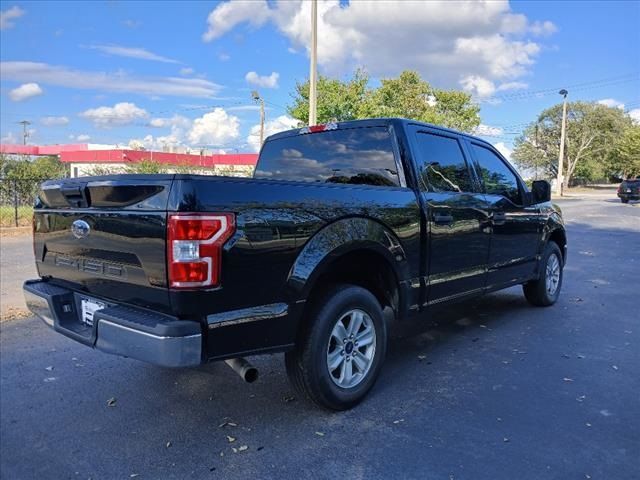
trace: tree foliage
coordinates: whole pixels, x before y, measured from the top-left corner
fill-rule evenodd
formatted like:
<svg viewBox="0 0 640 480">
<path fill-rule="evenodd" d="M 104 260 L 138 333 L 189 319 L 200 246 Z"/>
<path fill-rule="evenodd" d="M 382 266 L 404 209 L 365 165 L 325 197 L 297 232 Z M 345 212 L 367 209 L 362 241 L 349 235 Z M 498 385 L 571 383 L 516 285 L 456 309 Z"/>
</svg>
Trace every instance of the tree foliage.
<svg viewBox="0 0 640 480">
<path fill-rule="evenodd" d="M 330 78 L 320 75 L 317 84 L 317 118 L 319 123 L 324 123 L 332 121 L 346 121 L 361 118 L 359 113 L 367 92 L 369 77 L 363 70 L 356 70 L 352 79 L 345 81 Z M 305 122 L 309 117 L 309 81 L 296 83 L 295 91 L 292 95 L 294 103 L 288 107 L 288 112 L 292 117 Z"/>
<path fill-rule="evenodd" d="M 611 161 L 611 167 L 620 173 L 621 178 L 635 177 L 640 176 L 640 125 L 631 125 L 626 129 L 624 133 L 620 138 L 612 154 Z"/>
<path fill-rule="evenodd" d="M 621 110 L 594 103 L 572 102 L 567 104 L 567 117 L 565 151 L 563 169 L 565 189 L 573 177 L 589 180 L 603 179 L 620 174 L 619 168 L 614 161 L 619 139 L 632 124 L 630 118 Z M 542 112 L 538 117 L 537 121 L 530 124 L 521 136 L 516 139 L 512 156 L 518 166 L 523 169 L 534 170 L 544 177 L 552 177 L 556 175 L 560 144 L 562 113 L 562 105 L 558 104 Z"/>
<path fill-rule="evenodd" d="M 28 157 L 18 156 L 12 156 L 0 155 L 0 174 L 3 179 L 20 180 L 26 180 L 31 179 L 42 180 L 68 177 L 68 166 L 63 163 L 55 156 L 49 156 L 35 157 L 33 160 Z"/>
<path fill-rule="evenodd" d="M 369 78 L 363 70 L 357 70 L 352 79 L 345 81 L 320 76 L 318 83 L 318 123 L 325 123 L 333 120 L 342 121 L 366 118 L 387 117 L 402 117 L 436 124 L 469 132 L 474 130 L 480 123 L 479 106 L 473 103 L 469 94 L 460 91 L 437 89 L 421 78 L 416 71 L 403 71 L 398 78 L 381 79 L 381 85 L 376 88 L 369 87 Z M 305 122 L 308 118 L 309 104 L 308 100 L 309 82 L 297 83 L 293 98 L 293 104 L 287 109 L 290 115 Z"/>
</svg>

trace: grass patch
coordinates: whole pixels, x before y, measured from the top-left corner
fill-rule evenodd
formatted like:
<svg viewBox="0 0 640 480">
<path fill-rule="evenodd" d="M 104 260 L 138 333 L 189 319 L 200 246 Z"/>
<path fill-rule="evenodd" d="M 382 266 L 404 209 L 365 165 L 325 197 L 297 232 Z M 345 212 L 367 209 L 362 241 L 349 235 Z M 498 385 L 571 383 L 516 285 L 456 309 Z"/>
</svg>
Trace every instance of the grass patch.
<svg viewBox="0 0 640 480">
<path fill-rule="evenodd" d="M 9 205 L 0 205 L 0 227 L 16 227 L 15 216 L 16 212 L 13 206 Z M 32 224 L 33 206 L 20 206 L 17 208 L 18 226 L 29 226 Z"/>
</svg>

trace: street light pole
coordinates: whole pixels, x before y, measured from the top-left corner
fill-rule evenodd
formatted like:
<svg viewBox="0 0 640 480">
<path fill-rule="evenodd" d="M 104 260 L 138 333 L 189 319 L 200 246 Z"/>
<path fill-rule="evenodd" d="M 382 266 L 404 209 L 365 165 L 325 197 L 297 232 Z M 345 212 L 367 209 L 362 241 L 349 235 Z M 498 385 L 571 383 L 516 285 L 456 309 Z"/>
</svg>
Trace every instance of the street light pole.
<svg viewBox="0 0 640 480">
<path fill-rule="evenodd" d="M 558 93 L 563 96 L 563 110 L 562 114 L 561 135 L 559 153 L 558 161 L 556 193 L 561 196 L 563 195 L 563 186 L 564 178 L 563 174 L 564 152 L 565 146 L 566 124 L 567 100 L 568 90 L 563 89 Z"/>
<path fill-rule="evenodd" d="M 252 91 L 252 96 L 254 100 L 260 104 L 260 146 L 261 148 L 264 140 L 264 133 L 265 113 L 264 100 L 257 91 Z"/>
<path fill-rule="evenodd" d="M 311 34 L 310 69 L 310 74 L 309 105 L 309 118 L 308 125 L 317 125 L 317 0 L 311 0 Z"/>
<path fill-rule="evenodd" d="M 29 136 L 29 134 L 27 130 L 27 125 L 28 127 L 31 123 L 30 121 L 24 120 L 17 123 L 22 124 L 23 128 L 23 145 L 26 145 L 27 143 L 27 139 Z"/>
</svg>

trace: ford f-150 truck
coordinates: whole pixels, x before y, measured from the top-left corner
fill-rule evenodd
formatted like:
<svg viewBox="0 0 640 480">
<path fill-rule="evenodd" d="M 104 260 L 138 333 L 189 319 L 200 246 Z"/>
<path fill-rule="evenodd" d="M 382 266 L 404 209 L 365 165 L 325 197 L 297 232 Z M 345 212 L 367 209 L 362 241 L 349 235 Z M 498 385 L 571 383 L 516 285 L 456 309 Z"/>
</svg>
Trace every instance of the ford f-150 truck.
<svg viewBox="0 0 640 480">
<path fill-rule="evenodd" d="M 223 359 L 250 380 L 257 374 L 243 356 L 285 351 L 285 367 L 294 386 L 319 405 L 336 411 L 354 406 L 370 391 L 381 370 L 391 327 L 413 321 L 427 325 L 438 320 L 438 307 L 521 283 L 530 304 L 548 306 L 557 301 L 568 250 L 560 209 L 551 204 L 549 183 L 535 181 L 530 191 L 508 161 L 489 142 L 447 129 L 403 119 L 373 119 L 313 126 L 272 135 L 263 145 L 253 178 L 230 178 L 183 174 L 121 175 L 53 180 L 42 183 L 34 212 L 34 250 L 39 278 L 24 283 L 27 306 L 57 332 L 97 350 L 171 367 L 188 367 Z"/>
</svg>

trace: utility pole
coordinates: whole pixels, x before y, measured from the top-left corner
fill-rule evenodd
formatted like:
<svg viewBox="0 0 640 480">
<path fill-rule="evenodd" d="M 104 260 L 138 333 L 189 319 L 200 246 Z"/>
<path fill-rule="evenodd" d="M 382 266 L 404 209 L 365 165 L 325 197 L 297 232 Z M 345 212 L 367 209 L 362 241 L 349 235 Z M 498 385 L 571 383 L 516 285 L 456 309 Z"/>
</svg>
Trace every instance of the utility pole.
<svg viewBox="0 0 640 480">
<path fill-rule="evenodd" d="M 566 124 L 567 100 L 568 91 L 564 89 L 559 91 L 559 94 L 563 96 L 563 110 L 562 115 L 561 134 L 558 163 L 556 193 L 561 196 L 563 195 L 563 186 L 564 178 L 563 174 L 564 152 L 565 146 Z"/>
<path fill-rule="evenodd" d="M 23 126 L 23 145 L 26 145 L 27 143 L 27 139 L 29 136 L 29 134 L 27 130 L 27 125 L 28 127 L 31 123 L 30 121 L 24 120 L 17 123 L 24 125 Z"/>
<path fill-rule="evenodd" d="M 309 83 L 310 87 L 309 94 L 309 125 L 317 125 L 317 0 L 311 0 L 311 37 L 310 60 L 310 79 Z"/>
<path fill-rule="evenodd" d="M 259 103 L 260 107 L 260 147 L 262 146 L 264 139 L 264 132 L 265 114 L 264 99 L 260 95 L 258 91 L 252 91 L 252 97 L 255 101 Z"/>
</svg>

